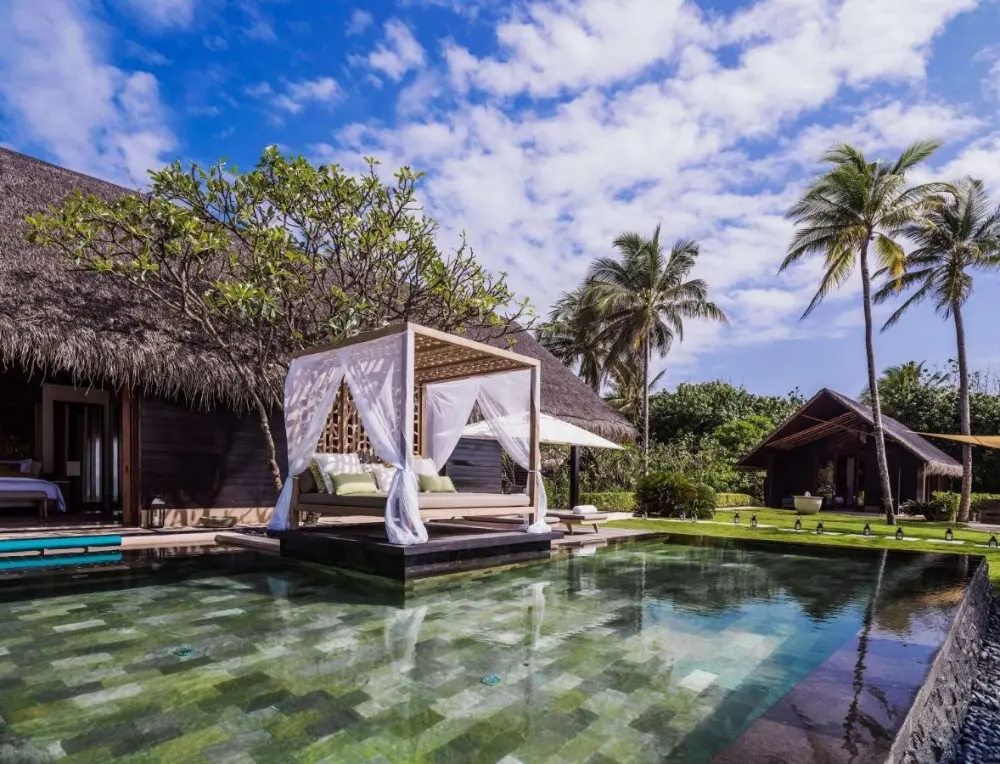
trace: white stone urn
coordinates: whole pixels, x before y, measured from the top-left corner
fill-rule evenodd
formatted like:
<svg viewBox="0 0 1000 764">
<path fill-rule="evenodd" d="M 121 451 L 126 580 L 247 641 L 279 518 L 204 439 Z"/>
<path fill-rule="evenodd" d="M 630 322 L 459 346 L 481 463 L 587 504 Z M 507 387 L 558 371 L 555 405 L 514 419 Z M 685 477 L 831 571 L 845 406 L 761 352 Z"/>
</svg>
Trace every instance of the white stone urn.
<svg viewBox="0 0 1000 764">
<path fill-rule="evenodd" d="M 823 502 L 823 496 L 797 496 L 793 496 L 795 510 L 799 514 L 815 514 L 820 512 Z"/>
</svg>

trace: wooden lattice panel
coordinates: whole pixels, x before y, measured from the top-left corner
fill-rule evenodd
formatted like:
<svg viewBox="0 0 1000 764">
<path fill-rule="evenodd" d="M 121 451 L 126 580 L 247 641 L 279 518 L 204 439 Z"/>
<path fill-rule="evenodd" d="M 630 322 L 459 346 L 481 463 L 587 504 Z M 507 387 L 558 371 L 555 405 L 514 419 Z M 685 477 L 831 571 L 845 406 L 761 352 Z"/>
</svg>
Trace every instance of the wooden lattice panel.
<svg viewBox="0 0 1000 764">
<path fill-rule="evenodd" d="M 319 453 L 359 453 L 365 462 L 379 461 L 365 431 L 346 384 L 342 384 L 316 448 Z M 414 415 L 414 455 L 422 455 L 422 411 L 420 391 L 418 387 L 415 392 Z"/>
</svg>

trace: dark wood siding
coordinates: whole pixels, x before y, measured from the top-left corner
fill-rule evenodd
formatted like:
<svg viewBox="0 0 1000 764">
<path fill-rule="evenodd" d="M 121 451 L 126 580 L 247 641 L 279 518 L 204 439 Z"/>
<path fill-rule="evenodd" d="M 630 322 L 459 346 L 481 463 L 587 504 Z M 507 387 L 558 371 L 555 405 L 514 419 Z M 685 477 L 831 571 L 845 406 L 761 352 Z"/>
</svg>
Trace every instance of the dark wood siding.
<svg viewBox="0 0 1000 764">
<path fill-rule="evenodd" d="M 197 410 L 179 403 L 143 398 L 140 403 L 140 439 L 141 503 L 146 507 L 154 492 L 160 492 L 170 508 L 260 508 L 272 506 L 277 496 L 266 462 L 266 448 L 256 415 L 246 414 L 240 417 L 229 409 Z M 283 469 L 286 465 L 283 420 L 278 416 L 272 418 L 271 425 L 278 451 L 278 463 Z"/>
<path fill-rule="evenodd" d="M 450 476 L 459 492 L 493 493 L 500 494 L 502 483 L 502 449 L 495 440 L 461 439 L 445 467 L 444 474 Z"/>
</svg>

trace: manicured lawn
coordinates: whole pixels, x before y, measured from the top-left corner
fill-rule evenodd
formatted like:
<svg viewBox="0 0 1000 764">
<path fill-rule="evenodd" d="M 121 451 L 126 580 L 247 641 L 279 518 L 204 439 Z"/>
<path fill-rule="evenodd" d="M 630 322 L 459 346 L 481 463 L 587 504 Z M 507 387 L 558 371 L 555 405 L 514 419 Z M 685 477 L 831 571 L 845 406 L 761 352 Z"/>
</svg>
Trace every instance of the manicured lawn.
<svg viewBox="0 0 1000 764">
<path fill-rule="evenodd" d="M 927 552 L 984 555 L 990 564 L 990 576 L 996 588 L 1000 589 L 1000 550 L 991 550 L 974 544 L 988 544 L 990 534 L 982 531 L 970 530 L 958 524 L 932 522 L 904 517 L 897 518 L 898 526 L 887 526 L 880 515 L 860 517 L 830 512 L 799 516 L 792 510 L 761 509 L 740 511 L 740 525 L 733 524 L 733 511 L 719 510 L 713 522 L 658 519 L 633 519 L 615 522 L 611 526 L 680 534 L 740 538 L 752 538 L 794 543 L 811 543 L 836 546 L 897 549 Z M 955 540 L 966 542 L 962 544 L 935 543 L 927 539 L 943 540 L 947 526 L 952 528 Z M 917 541 L 897 541 L 893 536 L 900 525 L 906 537 L 922 539 Z M 797 517 L 801 519 L 803 532 L 795 533 L 780 530 L 793 528 Z M 860 535 L 866 522 L 871 526 L 872 536 L 867 538 Z M 757 516 L 759 525 L 772 527 L 749 528 L 752 514 Z M 819 520 L 823 522 L 825 532 L 820 535 L 814 531 Z"/>
</svg>

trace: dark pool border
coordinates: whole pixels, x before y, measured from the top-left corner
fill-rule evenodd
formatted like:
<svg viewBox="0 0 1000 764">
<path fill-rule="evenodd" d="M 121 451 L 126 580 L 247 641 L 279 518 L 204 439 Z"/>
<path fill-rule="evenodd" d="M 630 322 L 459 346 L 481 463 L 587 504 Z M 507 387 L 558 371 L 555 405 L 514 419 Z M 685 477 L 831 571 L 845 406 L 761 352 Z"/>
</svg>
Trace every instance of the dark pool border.
<svg viewBox="0 0 1000 764">
<path fill-rule="evenodd" d="M 969 555 L 970 560 L 978 561 L 978 567 L 971 580 L 946 637 L 898 732 L 886 760 L 887 764 L 925 764 L 953 761 L 956 742 L 970 704 L 973 683 L 988 625 L 988 620 L 993 591 L 988 575 L 988 562 L 985 557 Z"/>
</svg>

